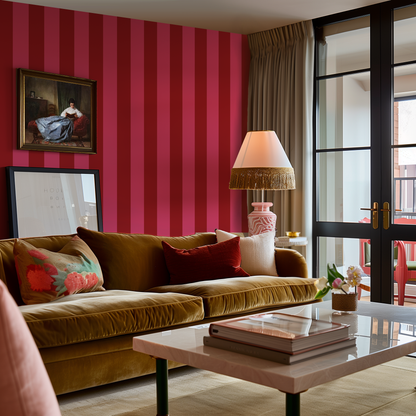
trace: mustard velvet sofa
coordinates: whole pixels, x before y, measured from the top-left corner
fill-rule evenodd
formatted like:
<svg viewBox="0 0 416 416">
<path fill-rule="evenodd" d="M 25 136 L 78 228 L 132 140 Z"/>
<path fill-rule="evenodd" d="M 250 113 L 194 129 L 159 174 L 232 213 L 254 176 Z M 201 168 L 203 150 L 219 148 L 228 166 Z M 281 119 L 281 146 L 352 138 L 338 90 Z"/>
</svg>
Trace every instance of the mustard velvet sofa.
<svg viewBox="0 0 416 416">
<path fill-rule="evenodd" d="M 78 236 L 85 241 L 97 257 L 103 272 L 105 291 L 75 294 L 44 304 L 24 305 L 21 299 L 13 255 L 14 239 L 0 240 L 0 277 L 14 298 L 36 342 L 56 393 L 62 394 L 153 373 L 155 372 L 155 360 L 150 356 L 132 351 L 132 337 L 153 332 L 207 323 L 236 316 L 314 302 L 316 291 L 313 280 L 307 277 L 307 268 L 305 260 L 296 250 L 275 249 L 276 266 L 279 277 L 255 276 L 203 281 L 179 285 L 169 285 L 169 274 L 165 261 L 161 240 L 165 241 L 177 248 L 188 249 L 217 242 L 215 233 L 202 233 L 180 237 L 165 237 L 137 234 L 103 233 L 78 228 Z M 72 235 L 25 238 L 35 247 L 57 252 L 71 240 Z M 173 368 L 182 364 L 170 362 L 168 367 Z"/>
</svg>

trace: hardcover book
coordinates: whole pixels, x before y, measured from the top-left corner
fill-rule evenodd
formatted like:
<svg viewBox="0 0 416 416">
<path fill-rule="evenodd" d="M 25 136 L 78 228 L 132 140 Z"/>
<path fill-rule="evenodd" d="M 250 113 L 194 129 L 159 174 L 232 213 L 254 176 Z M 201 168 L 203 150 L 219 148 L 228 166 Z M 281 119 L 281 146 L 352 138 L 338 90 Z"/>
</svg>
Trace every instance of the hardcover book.
<svg viewBox="0 0 416 416">
<path fill-rule="evenodd" d="M 349 338 L 349 325 L 315 319 L 311 318 L 275 313 L 259 314 L 217 322 L 210 324 L 209 332 L 211 336 L 224 339 L 246 343 L 252 345 L 284 352 L 291 353 L 324 344 Z"/>
<path fill-rule="evenodd" d="M 349 348 L 355 346 L 356 342 L 356 338 L 350 338 L 343 340 L 330 343 L 293 353 L 287 353 L 283 352 L 237 342 L 209 336 L 205 336 L 203 340 L 205 346 L 212 347 L 243 354 L 283 364 L 290 364 L 321 355 Z"/>
</svg>

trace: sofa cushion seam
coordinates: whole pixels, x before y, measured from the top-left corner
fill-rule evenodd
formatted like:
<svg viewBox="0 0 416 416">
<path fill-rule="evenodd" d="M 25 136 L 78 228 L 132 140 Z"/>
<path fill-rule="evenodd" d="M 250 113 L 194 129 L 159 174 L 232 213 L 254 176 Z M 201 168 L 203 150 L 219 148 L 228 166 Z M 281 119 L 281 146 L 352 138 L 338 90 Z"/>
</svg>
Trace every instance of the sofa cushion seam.
<svg viewBox="0 0 416 416">
<path fill-rule="evenodd" d="M 199 299 L 203 300 L 202 296 L 194 296 L 193 295 L 194 299 L 190 299 L 186 301 L 159 305 L 151 305 L 138 307 L 134 307 L 121 309 L 115 309 L 111 311 L 96 312 L 92 313 L 84 314 L 80 314 L 68 316 L 57 318 L 36 319 L 29 321 L 25 319 L 26 323 L 31 323 L 49 321 L 71 319 L 76 318 L 87 317 L 91 317 L 95 315 L 102 315 L 117 312 L 135 310 L 139 310 L 153 308 L 176 305 L 181 304 L 185 304 L 189 303 L 194 302 Z"/>
<path fill-rule="evenodd" d="M 282 286 L 278 286 L 272 285 L 274 286 L 268 286 L 257 288 L 249 289 L 242 291 L 236 292 L 232 292 L 214 295 L 198 295 L 202 298 L 205 299 L 209 299 L 213 298 L 226 296 L 238 294 L 242 294 L 254 291 L 262 290 L 267 289 L 275 289 L 275 288 L 279 289 L 284 288 L 288 288 L 291 290 L 291 284 L 287 284 Z M 314 285 L 312 281 L 306 285 L 294 285 L 301 287 L 310 286 Z"/>
<path fill-rule="evenodd" d="M 150 328 L 149 329 L 137 330 L 130 332 L 107 334 L 103 336 L 93 338 L 89 338 L 80 339 L 76 341 L 67 343 L 58 343 L 45 346 L 38 346 L 38 348 L 53 348 L 61 346 L 71 345 L 80 343 L 109 338 L 116 337 L 120 335 L 126 335 L 138 332 L 143 332 L 156 330 L 166 328 L 170 328 L 176 325 L 181 325 L 187 323 L 197 322 L 201 320 L 199 317 L 197 320 L 183 321 L 179 323 L 173 324 L 169 324 L 165 326 L 161 326 L 161 325 Z"/>
</svg>

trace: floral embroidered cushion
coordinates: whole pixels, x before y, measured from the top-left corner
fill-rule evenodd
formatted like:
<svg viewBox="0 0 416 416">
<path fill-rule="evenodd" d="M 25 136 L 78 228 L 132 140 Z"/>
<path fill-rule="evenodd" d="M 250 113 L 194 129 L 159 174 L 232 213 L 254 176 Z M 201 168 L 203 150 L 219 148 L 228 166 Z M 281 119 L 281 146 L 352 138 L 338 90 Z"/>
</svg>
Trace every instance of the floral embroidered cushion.
<svg viewBox="0 0 416 416">
<path fill-rule="evenodd" d="M 241 259 L 239 237 L 231 240 L 216 244 L 200 246 L 189 250 L 174 248 L 166 242 L 162 241 L 166 263 L 170 276 L 170 284 L 183 284 L 198 281 L 235 277 L 246 277 L 250 275 L 240 267 Z"/>
<path fill-rule="evenodd" d="M 67 295 L 85 292 L 104 291 L 102 272 L 98 260 L 86 243 L 76 235 L 58 252 L 52 252 L 48 250 L 36 247 L 21 239 L 16 240 L 14 246 L 14 255 L 22 300 L 27 304 L 33 304 L 49 302 Z"/>
</svg>

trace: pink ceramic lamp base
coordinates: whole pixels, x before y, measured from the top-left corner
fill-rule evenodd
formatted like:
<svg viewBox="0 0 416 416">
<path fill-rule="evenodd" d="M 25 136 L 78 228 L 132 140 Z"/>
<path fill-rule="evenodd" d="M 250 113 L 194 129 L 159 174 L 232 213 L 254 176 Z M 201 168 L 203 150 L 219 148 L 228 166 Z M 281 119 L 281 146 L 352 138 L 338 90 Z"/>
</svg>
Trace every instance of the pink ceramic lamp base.
<svg viewBox="0 0 416 416">
<path fill-rule="evenodd" d="M 276 219 L 276 215 L 272 212 L 268 210 L 273 204 L 269 202 L 253 202 L 252 205 L 255 209 L 248 216 L 249 234 L 250 236 L 265 233 L 271 231 L 275 231 Z"/>
</svg>

